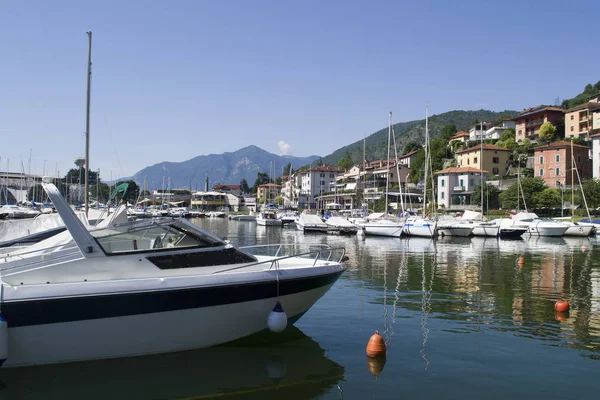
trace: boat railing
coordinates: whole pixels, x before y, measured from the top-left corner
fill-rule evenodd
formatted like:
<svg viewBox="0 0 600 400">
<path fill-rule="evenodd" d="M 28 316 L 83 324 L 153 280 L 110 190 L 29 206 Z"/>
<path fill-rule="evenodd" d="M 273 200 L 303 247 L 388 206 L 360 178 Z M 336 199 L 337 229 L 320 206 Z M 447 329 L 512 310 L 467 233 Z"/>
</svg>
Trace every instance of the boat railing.
<svg viewBox="0 0 600 400">
<path fill-rule="evenodd" d="M 16 254 L 8 252 L 0 254 L 0 259 L 6 260 L 10 258 L 10 267 L 6 268 L 0 262 L 0 269 L 3 271 L 7 271 L 33 265 L 39 265 L 39 261 L 48 261 L 53 263 L 64 258 L 69 258 L 75 255 L 81 256 L 81 252 L 75 244 L 61 244 L 55 246 L 32 250 L 30 251 Z M 51 251 L 53 250 L 61 250 L 59 251 Z"/>
<path fill-rule="evenodd" d="M 253 255 L 259 255 L 275 257 L 264 261 L 258 261 L 253 263 L 214 272 L 216 274 L 265 264 L 266 265 L 270 264 L 269 270 L 274 268 L 278 269 L 280 261 L 293 258 L 302 258 L 313 259 L 313 267 L 320 261 L 342 263 L 345 259 L 345 248 L 341 247 L 337 248 L 333 248 L 327 245 L 308 245 L 308 251 L 300 252 L 295 252 L 292 254 L 284 254 L 288 248 L 298 249 L 298 244 L 268 244 L 266 245 L 259 245 L 239 247 L 239 249 Z M 275 255 L 263 254 L 263 249 L 269 251 Z M 339 258 L 333 259 L 333 255 L 339 252 L 340 254 Z"/>
</svg>

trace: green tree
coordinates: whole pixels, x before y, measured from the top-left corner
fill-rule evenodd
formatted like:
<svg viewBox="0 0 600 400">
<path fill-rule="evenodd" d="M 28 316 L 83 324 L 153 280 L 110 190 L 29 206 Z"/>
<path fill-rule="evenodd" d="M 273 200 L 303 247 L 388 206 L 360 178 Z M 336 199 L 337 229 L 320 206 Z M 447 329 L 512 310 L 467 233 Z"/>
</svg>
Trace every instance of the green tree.
<svg viewBox="0 0 600 400">
<path fill-rule="evenodd" d="M 556 138 L 557 129 L 551 122 L 547 121 L 541 125 L 538 136 L 540 143 L 545 144 L 547 144 L 553 142 Z"/>
<path fill-rule="evenodd" d="M 527 208 L 537 208 L 536 194 L 543 192 L 547 187 L 544 181 L 539 177 L 522 177 L 521 181 L 522 193 L 518 188 L 517 183 L 513 184 L 499 195 L 502 208 L 507 209 L 513 209 L 517 208 L 517 204 L 519 204 L 521 209 L 524 209 L 523 197 L 526 201 Z M 516 196 L 518 192 L 520 196 Z"/>
<path fill-rule="evenodd" d="M 417 150 L 422 148 L 422 146 L 418 141 L 414 140 L 408 140 L 404 146 L 403 150 L 403 154 L 407 154 L 414 150 Z"/>
<path fill-rule="evenodd" d="M 283 200 L 283 196 L 280 195 L 275 198 L 275 202 L 278 206 L 283 205 L 284 199 Z"/>
<path fill-rule="evenodd" d="M 595 209 L 600 207 L 600 180 L 596 179 L 589 179 L 581 182 L 581 188 L 585 194 L 585 198 L 590 209 Z M 584 206 L 583 199 L 580 192 L 577 199 L 577 203 Z"/>
<path fill-rule="evenodd" d="M 270 180 L 268 174 L 264 172 L 258 172 L 257 174 L 257 178 L 252 189 L 253 193 L 256 193 L 259 186 L 263 184 L 269 183 Z"/>
<path fill-rule="evenodd" d="M 380 198 L 375 200 L 373 204 L 373 211 L 376 212 L 384 212 L 385 210 L 385 195 L 382 195 Z"/>
<path fill-rule="evenodd" d="M 95 200 L 101 203 L 105 203 L 107 202 L 110 195 L 110 186 L 102 182 L 97 185 L 94 185 L 90 186 L 90 198 Z"/>
<path fill-rule="evenodd" d="M 282 175 L 287 176 L 291 175 L 290 174 L 290 170 L 292 169 L 292 165 L 291 162 L 284 166 L 283 170 Z"/>
<path fill-rule="evenodd" d="M 516 134 L 515 129 L 511 128 L 509 128 L 504 130 L 500 138 L 501 141 L 505 141 L 511 139 L 514 141 L 516 137 Z"/>
<path fill-rule="evenodd" d="M 353 167 L 354 163 L 351 158 L 347 154 L 346 156 L 342 158 L 339 160 L 338 161 L 336 166 L 341 169 L 346 171 L 351 168 Z"/>
<path fill-rule="evenodd" d="M 486 183 L 484 187 L 484 212 L 486 212 L 490 209 L 496 209 L 500 208 L 500 200 L 499 196 L 501 192 L 497 186 L 487 183 Z M 473 185 L 473 191 L 471 197 L 471 205 L 481 206 L 481 185 Z"/>
<path fill-rule="evenodd" d="M 559 190 L 550 188 L 547 188 L 542 191 L 536 194 L 535 199 L 536 203 L 535 207 L 540 208 L 552 208 L 561 205 L 561 194 Z"/>
<path fill-rule="evenodd" d="M 240 182 L 240 189 L 243 194 L 247 194 L 250 193 L 251 190 L 245 178 L 243 178 Z"/>
<path fill-rule="evenodd" d="M 449 141 L 450 137 L 451 137 L 457 133 L 457 129 L 455 125 L 453 124 L 448 124 L 444 126 L 443 126 L 441 130 L 441 137 L 447 142 Z"/>
<path fill-rule="evenodd" d="M 77 168 L 70 169 L 67 173 L 64 178 L 66 183 L 81 184 L 85 184 L 85 167 L 82 167 L 81 170 Z M 89 185 L 96 184 L 97 180 L 97 171 L 89 171 L 88 178 Z"/>
</svg>

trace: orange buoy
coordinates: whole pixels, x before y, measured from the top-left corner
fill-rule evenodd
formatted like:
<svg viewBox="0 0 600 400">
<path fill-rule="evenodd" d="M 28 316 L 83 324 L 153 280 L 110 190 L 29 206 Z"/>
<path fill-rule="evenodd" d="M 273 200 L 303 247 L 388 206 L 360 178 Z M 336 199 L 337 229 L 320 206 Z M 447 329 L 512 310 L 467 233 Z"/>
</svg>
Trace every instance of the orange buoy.
<svg viewBox="0 0 600 400">
<path fill-rule="evenodd" d="M 379 375 L 382 371 L 384 367 L 386 362 L 386 358 L 384 357 L 375 358 L 367 356 L 367 364 L 368 368 L 373 375 L 374 380 L 377 380 Z"/>
<path fill-rule="evenodd" d="M 523 266 L 525 263 L 525 258 L 522 256 L 520 256 L 518 262 L 519 266 Z"/>
<path fill-rule="evenodd" d="M 369 357 L 381 357 L 386 355 L 386 346 L 382 336 L 376 331 L 370 338 L 368 343 L 366 347 L 366 352 Z"/>
<path fill-rule="evenodd" d="M 555 303 L 555 307 L 556 311 L 561 312 L 565 312 L 569 311 L 569 302 L 560 300 Z"/>
<path fill-rule="evenodd" d="M 580 249 L 582 253 L 586 253 L 588 249 L 587 248 L 586 246 L 582 245 Z"/>
</svg>

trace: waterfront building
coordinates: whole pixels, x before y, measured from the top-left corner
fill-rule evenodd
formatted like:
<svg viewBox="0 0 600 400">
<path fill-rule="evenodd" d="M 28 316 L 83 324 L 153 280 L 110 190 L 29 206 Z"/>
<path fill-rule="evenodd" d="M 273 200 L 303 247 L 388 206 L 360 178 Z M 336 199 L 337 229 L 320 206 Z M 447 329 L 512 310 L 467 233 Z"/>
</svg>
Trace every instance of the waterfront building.
<svg viewBox="0 0 600 400">
<path fill-rule="evenodd" d="M 592 176 L 592 162 L 589 155 L 590 151 L 590 147 L 577 144 L 573 144 L 569 141 L 562 140 L 545 145 L 539 146 L 534 149 L 534 176 L 542 178 L 549 187 L 559 188 L 573 185 L 577 185 L 577 174 L 571 174 L 572 165 L 571 150 L 571 144 L 573 147 L 573 157 L 577 166 L 581 180 L 590 179 Z"/>
<path fill-rule="evenodd" d="M 435 173 L 437 177 L 437 201 L 438 205 L 450 209 L 455 207 L 462 208 L 471 204 L 471 195 L 479 196 L 481 192 L 473 193 L 474 186 L 481 184 L 481 169 L 471 166 L 465 167 L 449 167 Z M 483 170 L 483 182 L 485 183 L 487 179 L 488 171 Z"/>
<path fill-rule="evenodd" d="M 420 151 L 424 151 L 421 149 L 417 149 L 410 152 L 399 157 L 399 163 L 409 168 L 411 168 L 411 166 L 414 162 L 417 156 Z"/>
<path fill-rule="evenodd" d="M 275 198 L 281 194 L 281 186 L 272 183 L 268 183 L 264 184 L 258 186 L 257 191 L 257 198 L 262 200 L 267 203 L 275 203 Z"/>
<path fill-rule="evenodd" d="M 481 150 L 482 146 L 478 145 L 456 152 L 457 167 L 471 167 L 479 170 L 483 169 L 490 172 L 493 175 L 504 175 L 509 165 L 510 150 L 497 146 L 485 143 L 483 145 L 483 154 Z"/>
<path fill-rule="evenodd" d="M 593 172 L 592 174 L 594 179 L 600 179 L 600 133 L 596 133 L 590 137 L 592 141 L 592 166 Z M 600 113 L 598 113 L 598 114 L 600 118 Z M 598 124 L 600 125 L 600 121 Z"/>
<path fill-rule="evenodd" d="M 298 198 L 298 207 L 303 208 L 323 208 L 325 204 L 317 203 L 317 198 L 325 192 L 329 191 L 332 182 L 335 182 L 337 175 L 342 171 L 334 166 L 326 165 L 321 165 L 298 171 L 300 184 Z"/>
<path fill-rule="evenodd" d="M 516 141 L 519 142 L 526 138 L 530 139 L 532 141 L 537 141 L 537 139 L 541 125 L 545 122 L 550 122 L 556 126 L 561 124 L 564 117 L 564 109 L 557 106 L 540 105 L 538 106 L 526 109 L 510 120 L 515 121 Z"/>
<path fill-rule="evenodd" d="M 242 193 L 240 185 L 232 184 L 222 184 L 216 183 L 218 184 L 213 185 L 213 191 L 223 193 L 229 193 L 238 196 L 242 195 Z"/>
<path fill-rule="evenodd" d="M 590 136 L 595 133 L 593 121 L 594 121 L 594 114 L 600 114 L 600 104 L 597 97 L 593 101 L 587 102 L 567 110 L 565 116 L 565 138 L 583 138 L 586 140 L 590 140 Z M 600 127 L 596 127 L 595 129 L 599 129 Z"/>
</svg>

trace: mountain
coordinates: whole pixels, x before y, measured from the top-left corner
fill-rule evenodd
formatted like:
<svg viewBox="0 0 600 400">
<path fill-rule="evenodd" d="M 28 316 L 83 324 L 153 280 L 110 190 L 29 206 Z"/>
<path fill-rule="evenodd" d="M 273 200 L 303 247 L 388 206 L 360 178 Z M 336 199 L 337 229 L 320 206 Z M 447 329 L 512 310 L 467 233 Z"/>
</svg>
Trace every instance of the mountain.
<svg viewBox="0 0 600 400">
<path fill-rule="evenodd" d="M 477 121 L 499 122 L 503 119 L 513 117 L 518 112 L 509 110 L 497 112 L 482 110 L 474 111 L 451 111 L 429 117 L 429 130 L 431 139 L 439 136 L 443 127 L 449 124 L 454 124 L 459 131 L 467 131 Z M 413 140 L 423 145 L 425 134 L 425 119 L 412 121 L 393 124 L 393 130 L 396 138 L 398 153 L 400 157 L 405 144 L 409 141 Z M 388 126 L 366 137 L 366 160 L 384 159 L 387 157 L 387 148 Z M 355 163 L 361 163 L 363 156 L 363 141 L 360 140 L 337 150 L 322 159 L 325 164 L 336 164 L 339 159 L 349 155 Z M 391 156 L 394 157 L 393 148 Z"/>
<path fill-rule="evenodd" d="M 291 162 L 294 169 L 307 165 L 319 159 L 319 156 L 298 157 L 288 156 L 280 156 L 266 151 L 254 146 L 248 146 L 237 151 L 199 156 L 183 162 L 162 162 L 145 168 L 136 173 L 133 178 L 141 188 L 146 178 L 146 188 L 150 190 L 163 189 L 163 177 L 165 187 L 170 182 L 169 189 L 175 189 L 179 188 L 196 190 L 204 190 L 205 176 L 209 177 L 209 190 L 217 183 L 226 184 L 239 184 L 242 179 L 246 179 L 249 185 L 253 185 L 257 177 L 258 172 L 268 172 L 272 169 L 275 177 L 280 176 L 283 167 Z M 274 168 L 270 165 L 274 162 Z"/>
</svg>

